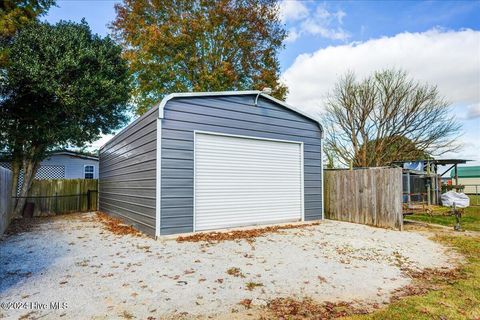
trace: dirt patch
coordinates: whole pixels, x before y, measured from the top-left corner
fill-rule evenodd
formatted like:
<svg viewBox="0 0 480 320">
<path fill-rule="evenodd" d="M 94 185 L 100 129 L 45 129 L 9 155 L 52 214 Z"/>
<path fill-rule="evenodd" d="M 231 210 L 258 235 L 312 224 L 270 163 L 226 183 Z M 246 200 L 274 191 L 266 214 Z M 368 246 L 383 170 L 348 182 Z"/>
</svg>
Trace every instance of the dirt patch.
<svg viewBox="0 0 480 320">
<path fill-rule="evenodd" d="M 176 238 L 176 242 L 199 242 L 203 241 L 212 243 L 213 242 L 229 241 L 234 240 L 244 239 L 248 241 L 254 241 L 255 238 L 264 236 L 268 234 L 281 232 L 281 230 L 296 229 L 300 229 L 319 225 L 320 223 L 316 222 L 316 223 L 293 225 L 292 224 L 259 228 L 244 230 L 237 230 L 226 232 L 210 232 L 198 233 L 187 236 L 181 236 Z"/>
<path fill-rule="evenodd" d="M 364 314 L 368 313 L 368 310 L 362 309 L 355 307 L 350 303 L 344 302 L 336 302 L 334 303 L 330 302 L 318 303 L 310 298 L 305 298 L 301 300 L 290 298 L 278 298 L 267 303 L 266 310 L 268 312 L 264 319 L 306 319 L 304 318 L 313 319 L 330 319 L 343 317 L 358 314 Z"/>
<path fill-rule="evenodd" d="M 96 212 L 96 220 L 100 222 L 104 225 L 107 230 L 117 235 L 130 235 L 139 237 L 143 234 L 134 228 L 134 227 L 124 224 L 122 220 L 112 217 L 102 212 Z"/>
</svg>

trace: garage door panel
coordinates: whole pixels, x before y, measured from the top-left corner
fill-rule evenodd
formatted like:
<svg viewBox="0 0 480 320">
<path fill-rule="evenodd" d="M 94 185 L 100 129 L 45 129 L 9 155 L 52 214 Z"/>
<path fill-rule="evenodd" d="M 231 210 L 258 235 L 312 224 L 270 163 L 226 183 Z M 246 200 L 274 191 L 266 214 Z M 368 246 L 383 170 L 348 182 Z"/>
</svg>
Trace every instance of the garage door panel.
<svg viewBox="0 0 480 320">
<path fill-rule="evenodd" d="M 222 229 L 236 227 L 248 226 L 263 225 L 268 224 L 283 223 L 295 221 L 290 218 L 281 219 L 277 218 L 273 219 L 259 217 L 254 220 L 238 220 L 225 222 L 223 221 L 215 221 L 207 225 L 197 224 L 197 231 L 208 230 Z"/>
<path fill-rule="evenodd" d="M 210 199 L 214 204 L 216 199 L 226 201 L 230 199 L 239 201 L 246 202 L 255 200 L 257 202 L 268 202 L 273 200 L 278 201 L 282 200 L 290 202 L 291 201 L 299 201 L 298 197 L 291 195 L 293 191 L 294 192 L 299 190 L 290 190 L 282 192 L 261 192 L 264 190 L 259 190 L 259 194 L 253 194 L 250 192 L 237 192 L 236 190 L 234 194 L 228 190 L 221 190 L 223 192 L 213 191 L 214 194 L 198 193 L 196 195 L 196 200 L 198 204 L 206 203 L 206 201 Z M 280 195 L 283 199 L 279 199 Z"/>
<path fill-rule="evenodd" d="M 195 231 L 289 221 L 301 220 L 303 207 L 302 182 L 302 168 L 303 162 L 302 145 L 298 143 L 257 139 L 200 133 L 196 133 L 195 140 Z"/>
</svg>

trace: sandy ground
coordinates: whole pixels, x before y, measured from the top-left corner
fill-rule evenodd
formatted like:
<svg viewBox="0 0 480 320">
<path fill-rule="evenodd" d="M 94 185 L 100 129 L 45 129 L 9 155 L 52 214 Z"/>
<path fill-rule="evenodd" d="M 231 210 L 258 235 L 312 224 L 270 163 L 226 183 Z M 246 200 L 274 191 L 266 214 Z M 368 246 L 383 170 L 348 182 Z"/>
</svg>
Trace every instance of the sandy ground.
<svg viewBox="0 0 480 320">
<path fill-rule="evenodd" d="M 245 308 L 238 303 L 243 299 L 252 299 L 254 306 L 261 306 L 276 297 L 310 297 L 318 301 L 354 301 L 360 305 L 375 303 L 387 303 L 393 290 L 408 284 L 410 280 L 399 268 L 404 267 L 419 269 L 430 267 L 448 267 L 453 255 L 440 245 L 428 239 L 426 235 L 410 232 L 399 232 L 340 222 L 326 221 L 317 226 L 288 230 L 258 238 L 252 243 L 243 240 L 227 241 L 216 244 L 199 243 L 178 243 L 174 240 L 156 241 L 147 237 L 119 236 L 106 231 L 101 224 L 92 220 L 92 214 L 78 214 L 39 221 L 31 230 L 11 235 L 0 241 L 0 301 L 3 307 L 0 311 L 0 318 L 16 319 L 20 317 L 49 319 L 53 318 L 74 319 L 138 318 L 142 319 L 181 315 L 189 317 L 235 313 Z M 236 276 L 226 273 L 229 268 L 238 268 Z M 10 304 L 20 302 L 15 311 Z M 59 302 L 58 309 L 54 309 L 52 302 Z"/>
</svg>

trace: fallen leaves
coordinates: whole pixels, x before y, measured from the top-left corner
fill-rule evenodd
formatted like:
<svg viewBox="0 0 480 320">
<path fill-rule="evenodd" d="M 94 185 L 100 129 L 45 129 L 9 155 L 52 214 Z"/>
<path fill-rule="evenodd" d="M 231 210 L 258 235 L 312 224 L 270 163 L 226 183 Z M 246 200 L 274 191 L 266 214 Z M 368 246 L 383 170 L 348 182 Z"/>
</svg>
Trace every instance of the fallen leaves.
<svg viewBox="0 0 480 320">
<path fill-rule="evenodd" d="M 251 308 L 252 300 L 250 299 L 244 299 L 240 301 L 239 304 L 243 306 L 247 309 L 250 309 Z"/>
<path fill-rule="evenodd" d="M 107 230 L 117 235 L 124 235 L 141 236 L 141 233 L 133 227 L 129 225 L 124 224 L 122 220 L 110 216 L 102 212 L 96 212 L 96 220 L 102 223 Z"/>
<path fill-rule="evenodd" d="M 184 275 L 192 274 L 196 272 L 195 271 L 194 269 L 188 269 L 184 271 Z"/>
<path fill-rule="evenodd" d="M 402 271 L 406 272 L 409 276 L 415 279 L 429 280 L 430 281 L 436 278 L 440 278 L 444 280 L 448 280 L 451 281 L 460 279 L 465 278 L 465 274 L 462 273 L 459 268 L 447 269 L 443 270 L 438 268 L 436 269 L 427 268 L 421 271 L 403 270 Z"/>
<path fill-rule="evenodd" d="M 257 287 L 263 287 L 263 284 L 261 283 L 251 282 L 247 282 L 245 286 L 247 290 L 252 291 Z"/>
<path fill-rule="evenodd" d="M 267 317 L 267 319 L 274 319 L 283 318 L 295 320 L 296 319 L 327 319 L 336 318 L 353 315 L 354 314 L 367 314 L 366 310 L 353 307 L 351 303 L 344 302 L 330 303 L 332 302 L 318 303 L 310 298 L 305 298 L 301 300 L 290 298 L 278 298 L 268 302 L 266 308 L 274 317 Z"/>
<path fill-rule="evenodd" d="M 125 310 L 120 314 L 119 315 L 119 316 L 125 319 L 133 319 L 134 317 L 134 315 L 129 312 Z"/>
<path fill-rule="evenodd" d="M 412 296 L 423 295 L 433 290 L 438 290 L 442 283 L 451 284 L 460 279 L 463 279 L 467 276 L 461 272 L 459 268 L 448 269 L 444 270 L 440 269 L 431 269 L 429 268 L 419 271 L 406 268 L 401 268 L 403 273 L 416 281 L 413 284 L 402 287 L 394 291 L 391 301 L 396 301 L 404 297 Z"/>
<path fill-rule="evenodd" d="M 270 233 L 277 233 L 282 230 L 292 229 L 303 228 L 319 225 L 319 221 L 314 223 L 293 225 L 293 224 L 273 226 L 267 226 L 269 227 L 251 229 L 241 230 L 236 230 L 225 232 L 211 232 L 197 233 L 187 236 L 180 236 L 176 238 L 176 242 L 198 242 L 202 241 L 209 242 L 215 242 L 228 241 L 240 239 L 245 239 L 250 242 L 250 243 L 254 241 L 254 238 L 264 236 Z"/>
<path fill-rule="evenodd" d="M 227 274 L 232 275 L 230 276 L 245 278 L 245 276 L 238 267 L 232 267 L 227 270 Z"/>
</svg>

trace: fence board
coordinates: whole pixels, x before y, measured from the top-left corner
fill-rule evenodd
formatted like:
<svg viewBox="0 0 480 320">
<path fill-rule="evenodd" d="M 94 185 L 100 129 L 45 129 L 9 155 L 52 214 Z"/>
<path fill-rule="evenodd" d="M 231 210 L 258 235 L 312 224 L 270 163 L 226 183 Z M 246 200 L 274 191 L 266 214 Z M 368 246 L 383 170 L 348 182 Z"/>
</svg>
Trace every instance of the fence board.
<svg viewBox="0 0 480 320">
<path fill-rule="evenodd" d="M 97 200 L 98 180 L 94 179 L 50 179 L 46 180 L 34 180 L 31 187 L 27 200 L 28 203 L 33 203 L 34 207 L 34 216 L 63 213 L 96 210 L 97 208 Z M 88 196 L 89 190 L 93 192 Z"/>
<path fill-rule="evenodd" d="M 11 203 L 10 199 L 11 195 L 11 190 L 12 172 L 6 168 L 0 167 L 0 235 L 2 235 L 7 228 L 10 222 L 11 218 L 11 213 L 10 211 Z"/>
<path fill-rule="evenodd" d="M 324 178 L 325 190 L 324 198 L 325 204 L 325 217 L 329 219 L 345 221 L 369 225 L 386 228 L 403 229 L 402 196 L 402 168 L 369 168 L 367 169 L 343 170 L 325 170 Z"/>
</svg>

